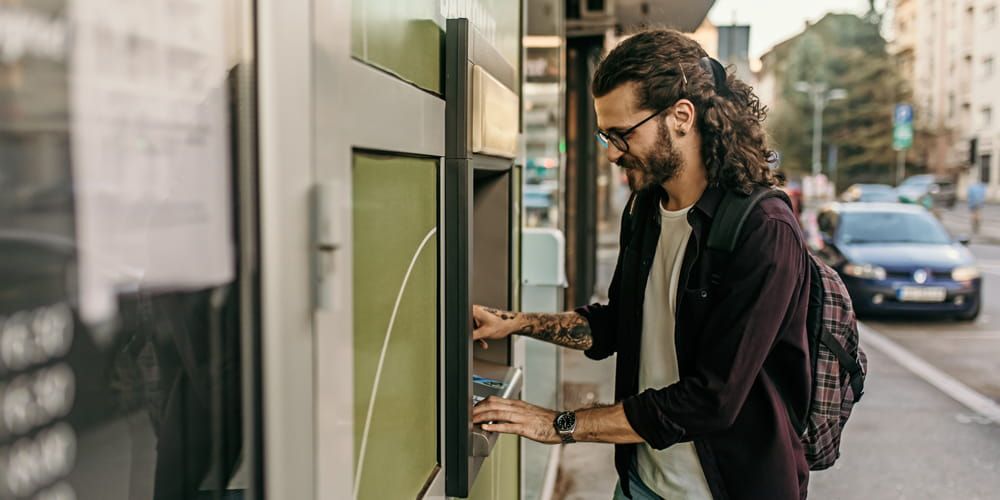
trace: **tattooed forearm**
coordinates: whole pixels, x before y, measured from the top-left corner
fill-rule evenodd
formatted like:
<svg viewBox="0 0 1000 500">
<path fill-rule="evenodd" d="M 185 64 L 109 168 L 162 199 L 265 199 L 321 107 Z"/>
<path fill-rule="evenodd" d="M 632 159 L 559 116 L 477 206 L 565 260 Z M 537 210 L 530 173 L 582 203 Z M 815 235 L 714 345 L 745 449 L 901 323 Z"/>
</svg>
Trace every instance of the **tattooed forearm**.
<svg viewBox="0 0 1000 500">
<path fill-rule="evenodd" d="M 514 312 L 508 311 L 504 311 L 499 309 L 488 307 L 483 307 L 483 311 L 484 310 L 498 317 L 503 320 L 510 320 L 515 319 L 519 314 Z"/>
<path fill-rule="evenodd" d="M 583 350 L 589 349 L 593 344 L 592 333 L 587 320 L 576 312 L 552 313 L 522 313 L 507 311 L 483 306 L 483 310 L 505 322 L 510 322 L 510 333 L 528 336 L 540 340 L 571 348 Z"/>
<path fill-rule="evenodd" d="M 588 321 L 582 316 L 574 312 L 552 314 L 538 313 L 519 313 L 516 318 L 519 322 L 519 328 L 514 333 L 526 336 L 574 349 L 585 350 L 592 346 L 593 338 Z"/>
</svg>

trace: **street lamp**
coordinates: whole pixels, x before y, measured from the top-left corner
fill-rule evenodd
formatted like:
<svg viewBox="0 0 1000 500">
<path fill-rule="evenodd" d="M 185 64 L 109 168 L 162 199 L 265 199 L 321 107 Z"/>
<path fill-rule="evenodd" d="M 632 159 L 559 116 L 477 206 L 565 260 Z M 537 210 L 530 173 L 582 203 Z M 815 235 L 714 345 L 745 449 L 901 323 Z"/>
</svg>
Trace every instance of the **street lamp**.
<svg viewBox="0 0 1000 500">
<path fill-rule="evenodd" d="M 829 101 L 847 99 L 847 92 L 843 89 L 828 89 L 826 83 L 812 83 L 803 81 L 799 81 L 794 84 L 794 90 L 809 95 L 812 101 L 813 107 L 813 134 L 812 157 L 812 175 L 815 176 L 821 173 L 821 164 L 820 155 L 822 131 L 822 114 L 826 106 Z"/>
</svg>

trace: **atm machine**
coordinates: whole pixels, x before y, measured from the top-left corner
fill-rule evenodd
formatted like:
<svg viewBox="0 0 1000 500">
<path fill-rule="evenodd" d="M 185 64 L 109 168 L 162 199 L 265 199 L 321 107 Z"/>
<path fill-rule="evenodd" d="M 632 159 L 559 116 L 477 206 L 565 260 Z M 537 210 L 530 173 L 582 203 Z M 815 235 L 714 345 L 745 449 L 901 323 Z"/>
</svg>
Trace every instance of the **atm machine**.
<svg viewBox="0 0 1000 500">
<path fill-rule="evenodd" d="M 491 341 L 487 351 L 472 342 L 472 304 L 478 304 L 508 310 L 516 309 L 519 268 L 519 225 L 520 171 L 514 161 L 518 148 L 519 116 L 518 78 L 516 70 L 467 19 L 448 19 L 446 34 L 446 154 L 444 172 L 444 338 L 444 441 L 443 452 L 446 495 L 466 498 L 483 464 L 495 446 L 498 436 L 471 423 L 472 408 L 475 402 L 490 395 L 512 398 L 520 397 L 523 371 L 514 365 L 511 340 Z"/>
</svg>

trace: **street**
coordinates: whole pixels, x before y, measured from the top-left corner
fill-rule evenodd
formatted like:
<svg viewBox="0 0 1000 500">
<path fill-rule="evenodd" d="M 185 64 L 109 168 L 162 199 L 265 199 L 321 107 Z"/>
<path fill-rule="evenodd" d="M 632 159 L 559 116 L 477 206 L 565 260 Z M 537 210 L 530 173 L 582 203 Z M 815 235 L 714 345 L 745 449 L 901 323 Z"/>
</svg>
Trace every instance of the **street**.
<svg viewBox="0 0 1000 500">
<path fill-rule="evenodd" d="M 971 323 L 956 322 L 950 319 L 912 321 L 899 319 L 891 320 L 865 321 L 867 325 L 980 393 L 1000 402 L 1000 299 L 1000 245 L 971 245 L 971 249 L 978 259 L 979 266 L 983 273 L 983 309 L 978 320 Z"/>
<path fill-rule="evenodd" d="M 970 247 L 983 274 L 983 309 L 978 321 L 965 323 L 943 318 L 862 320 L 861 340 L 869 358 L 869 373 L 865 394 L 846 427 L 838 463 L 830 470 L 811 473 L 809 497 L 815 499 L 995 499 L 1000 488 L 1000 300 L 995 300 L 1000 294 L 1000 208 L 989 205 L 984 212 L 982 233 Z M 610 445 L 584 444 L 564 447 L 560 498 L 568 500 L 609 500 L 616 480 Z M 574 352 L 565 353 L 564 376 L 567 406 L 604 402 L 610 399 L 614 369 L 612 361 L 595 363 Z M 968 234 L 968 216 L 963 206 L 939 215 L 952 235 Z M 598 253 L 598 277 L 609 281 L 617 251 L 609 237 Z"/>
<path fill-rule="evenodd" d="M 1000 245 L 1000 205 L 994 204 L 988 204 L 981 209 L 981 227 L 980 234 L 972 238 L 973 242 L 987 244 Z M 965 204 L 960 200 L 953 210 L 938 211 L 939 218 L 954 235 L 972 235 L 969 213 Z"/>
</svg>

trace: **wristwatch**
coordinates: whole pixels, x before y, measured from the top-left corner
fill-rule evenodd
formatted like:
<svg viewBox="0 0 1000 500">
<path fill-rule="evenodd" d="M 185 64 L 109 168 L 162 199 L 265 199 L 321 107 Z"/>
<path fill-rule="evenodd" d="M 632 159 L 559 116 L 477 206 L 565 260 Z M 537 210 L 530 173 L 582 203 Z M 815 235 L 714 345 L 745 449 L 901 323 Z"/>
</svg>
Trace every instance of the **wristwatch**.
<svg viewBox="0 0 1000 500">
<path fill-rule="evenodd" d="M 576 416 L 574 411 L 564 411 L 556 416 L 553 423 L 555 429 L 564 444 L 574 443 L 573 433 L 576 428 Z"/>
</svg>

